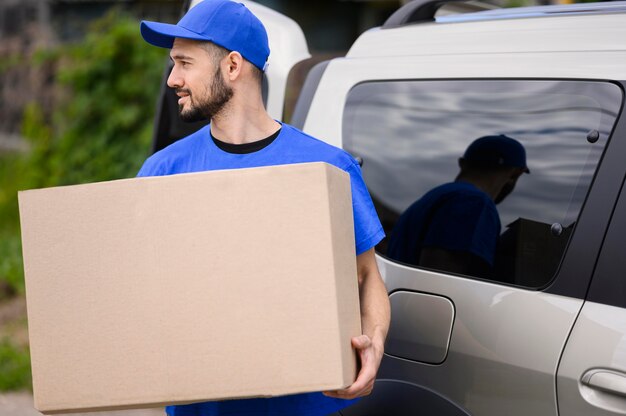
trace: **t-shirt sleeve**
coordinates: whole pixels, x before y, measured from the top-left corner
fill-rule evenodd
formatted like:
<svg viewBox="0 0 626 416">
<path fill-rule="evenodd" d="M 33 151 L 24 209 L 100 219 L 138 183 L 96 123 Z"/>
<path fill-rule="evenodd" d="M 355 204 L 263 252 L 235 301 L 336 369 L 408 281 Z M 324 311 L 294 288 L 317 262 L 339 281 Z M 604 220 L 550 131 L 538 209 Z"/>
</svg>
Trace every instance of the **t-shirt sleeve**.
<svg viewBox="0 0 626 416">
<path fill-rule="evenodd" d="M 350 175 L 354 219 L 355 239 L 356 255 L 362 254 L 372 248 L 382 240 L 385 236 L 384 231 L 373 204 L 371 197 L 363 179 L 360 168 L 357 162 L 352 160 L 350 165 L 345 169 Z"/>
<path fill-rule="evenodd" d="M 135 177 L 139 177 L 162 176 L 163 174 L 161 171 L 160 166 L 157 162 L 155 157 L 153 155 L 146 160 Z"/>
<path fill-rule="evenodd" d="M 436 211 L 432 217 L 424 239 L 424 246 L 443 248 L 449 250 L 469 252 L 483 259 L 493 266 L 497 241 L 500 231 L 500 223 L 497 211 L 491 202 L 483 198 L 464 196 L 460 195 L 448 201 Z"/>
</svg>

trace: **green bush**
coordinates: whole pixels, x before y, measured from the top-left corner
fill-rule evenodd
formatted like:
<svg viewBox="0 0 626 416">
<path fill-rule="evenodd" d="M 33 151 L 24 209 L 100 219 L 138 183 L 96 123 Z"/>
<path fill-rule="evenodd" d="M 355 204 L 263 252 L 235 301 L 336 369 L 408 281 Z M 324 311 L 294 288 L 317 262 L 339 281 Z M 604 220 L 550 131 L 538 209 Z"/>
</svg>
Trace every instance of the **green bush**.
<svg viewBox="0 0 626 416">
<path fill-rule="evenodd" d="M 22 134 L 29 142 L 30 151 L 22 155 L 0 155 L 0 283 L 8 284 L 15 292 L 24 293 L 17 201 L 17 190 L 110 180 L 134 176 L 149 152 L 154 113 L 167 51 L 147 44 L 141 38 L 138 21 L 118 12 L 113 12 L 93 24 L 85 39 L 77 44 L 63 45 L 36 53 L 31 59 L 31 65 L 46 65 L 55 68 L 55 86 L 58 91 L 55 109 L 44 109 L 36 99 L 26 107 L 23 115 Z"/>
<path fill-rule="evenodd" d="M 53 115 L 53 124 L 43 121 L 42 112 L 34 102 L 25 112 L 23 134 L 31 140 L 32 150 L 27 169 L 28 185 L 36 187 L 72 184 L 106 180 L 134 176 L 148 152 L 158 91 L 165 61 L 165 50 L 148 45 L 141 39 L 138 22 L 114 12 L 92 25 L 92 30 L 81 44 L 61 48 L 57 54 L 48 52 L 40 57 L 41 61 L 54 61 L 58 67 L 56 80 L 65 92 L 65 98 Z"/>
<path fill-rule="evenodd" d="M 19 232 L 6 232 L 0 232 L 0 259 L 4 259 L 0 263 L 0 276 L 2 276 L 4 283 L 0 292 L 0 302 L 7 298 L 16 294 L 20 295 L 24 293 L 24 285 L 21 250 L 21 241 Z"/>
<path fill-rule="evenodd" d="M 36 53 L 28 65 L 45 65 L 54 68 L 54 81 L 57 92 L 54 108 L 43 108 L 36 98 L 25 108 L 22 123 L 22 135 L 29 141 L 29 151 L 23 154 L 0 154 L 0 304 L 8 297 L 24 294 L 24 285 L 17 197 L 18 190 L 109 180 L 134 176 L 149 153 L 154 114 L 167 51 L 149 45 L 141 39 L 138 20 L 113 12 L 94 24 L 86 38 L 80 44 L 64 45 Z M 31 383 L 29 354 L 27 346 L 18 346 L 5 336 L 0 342 L 0 391 L 29 388 Z M 4 66 L 11 65 L 13 61 L 7 61 Z"/>
<path fill-rule="evenodd" d="M 19 389 L 30 388 L 31 384 L 30 357 L 29 352 L 27 347 L 19 347 L 14 345 L 9 339 L 5 338 L 0 341 L 0 391 L 18 390 Z"/>
</svg>

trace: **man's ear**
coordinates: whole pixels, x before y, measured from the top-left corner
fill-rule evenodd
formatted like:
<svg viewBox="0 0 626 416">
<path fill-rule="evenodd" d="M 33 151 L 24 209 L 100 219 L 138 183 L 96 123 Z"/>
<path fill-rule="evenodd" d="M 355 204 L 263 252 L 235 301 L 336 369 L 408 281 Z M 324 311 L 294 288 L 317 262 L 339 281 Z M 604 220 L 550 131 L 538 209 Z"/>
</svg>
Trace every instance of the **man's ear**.
<svg viewBox="0 0 626 416">
<path fill-rule="evenodd" d="M 240 53 L 235 51 L 231 51 L 225 58 L 225 64 L 224 62 L 225 69 L 224 73 L 227 78 L 231 81 L 233 81 L 239 77 L 241 73 L 244 62 L 244 59 Z"/>
</svg>

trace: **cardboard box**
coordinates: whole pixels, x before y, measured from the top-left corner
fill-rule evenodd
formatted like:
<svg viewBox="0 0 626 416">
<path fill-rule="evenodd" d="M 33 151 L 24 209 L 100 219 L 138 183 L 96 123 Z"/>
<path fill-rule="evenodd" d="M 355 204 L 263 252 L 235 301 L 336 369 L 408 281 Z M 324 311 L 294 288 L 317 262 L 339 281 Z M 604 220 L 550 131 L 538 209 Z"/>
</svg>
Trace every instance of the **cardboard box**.
<svg viewBox="0 0 626 416">
<path fill-rule="evenodd" d="M 343 388 L 354 381 L 357 361 L 349 339 L 361 333 L 349 174 L 324 163 L 303 164 L 134 179 L 28 191 L 19 193 L 35 407 L 45 413 L 132 408 L 230 398 L 261 397 Z"/>
</svg>

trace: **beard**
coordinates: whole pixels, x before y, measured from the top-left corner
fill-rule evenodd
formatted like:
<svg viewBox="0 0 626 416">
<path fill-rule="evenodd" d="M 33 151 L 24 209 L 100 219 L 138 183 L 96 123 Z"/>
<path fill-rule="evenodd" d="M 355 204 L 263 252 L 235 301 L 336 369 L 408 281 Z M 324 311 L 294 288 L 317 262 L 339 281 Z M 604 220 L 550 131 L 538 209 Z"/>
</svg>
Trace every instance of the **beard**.
<svg viewBox="0 0 626 416">
<path fill-rule="evenodd" d="M 516 183 L 515 181 L 510 181 L 505 184 L 498 195 L 496 197 L 494 201 L 496 205 L 500 203 L 515 189 Z"/>
<path fill-rule="evenodd" d="M 181 88 L 176 90 L 176 92 L 184 92 L 188 94 L 190 107 L 186 110 L 183 104 L 179 105 L 179 113 L 182 120 L 186 122 L 193 122 L 205 120 L 210 120 L 215 116 L 220 113 L 233 96 L 233 90 L 225 84 L 222 75 L 221 68 L 218 67 L 213 77 L 211 84 L 205 88 L 204 99 L 200 98 L 196 103 L 190 90 Z"/>
</svg>

